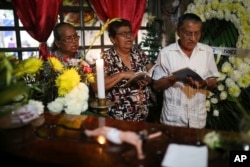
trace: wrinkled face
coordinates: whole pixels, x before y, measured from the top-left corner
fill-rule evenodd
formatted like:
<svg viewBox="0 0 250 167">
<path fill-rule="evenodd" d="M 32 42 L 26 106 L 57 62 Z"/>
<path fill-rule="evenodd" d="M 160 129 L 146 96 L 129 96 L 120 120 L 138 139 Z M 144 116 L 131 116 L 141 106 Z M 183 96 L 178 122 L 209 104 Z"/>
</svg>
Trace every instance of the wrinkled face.
<svg viewBox="0 0 250 167">
<path fill-rule="evenodd" d="M 56 42 L 56 44 L 60 52 L 64 54 L 71 55 L 75 54 L 78 50 L 79 46 L 79 38 L 80 38 L 75 29 L 71 27 L 65 26 L 66 27 L 62 27 L 59 32 L 61 37 L 59 41 L 58 39 Z"/>
<path fill-rule="evenodd" d="M 202 24 L 198 22 L 190 21 L 185 21 L 183 25 L 179 28 L 177 29 L 177 33 L 180 38 L 179 43 L 182 49 L 183 48 L 185 50 L 193 50 L 196 45 L 199 41 L 201 37 L 201 30 Z"/>
<path fill-rule="evenodd" d="M 124 26 L 118 29 L 114 38 L 111 38 L 111 42 L 113 43 L 115 47 L 126 49 L 131 49 L 133 45 L 133 41 L 134 39 L 132 29 L 131 31 L 130 27 Z"/>
</svg>

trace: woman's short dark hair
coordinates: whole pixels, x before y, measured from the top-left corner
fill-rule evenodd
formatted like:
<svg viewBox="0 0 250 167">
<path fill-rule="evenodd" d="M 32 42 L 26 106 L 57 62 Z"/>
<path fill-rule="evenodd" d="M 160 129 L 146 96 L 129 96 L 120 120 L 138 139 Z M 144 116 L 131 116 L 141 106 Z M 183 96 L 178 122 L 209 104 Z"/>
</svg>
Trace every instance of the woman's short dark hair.
<svg viewBox="0 0 250 167">
<path fill-rule="evenodd" d="M 191 21 L 198 22 L 202 24 L 202 21 L 200 17 L 195 14 L 191 13 L 187 13 L 183 14 L 183 15 L 179 17 L 177 27 L 179 28 L 183 25 L 185 21 Z"/>
<path fill-rule="evenodd" d="M 110 22 L 108 29 L 109 37 L 113 37 L 114 38 L 116 34 L 118 29 L 121 27 L 129 27 L 132 31 L 132 27 L 131 22 L 125 19 L 120 19 L 115 21 L 111 23 Z"/>
<path fill-rule="evenodd" d="M 66 27 L 70 27 L 74 28 L 74 26 L 72 24 L 64 22 L 59 22 L 61 23 L 56 24 L 53 30 L 54 39 L 59 40 L 60 40 L 61 36 L 60 31 L 61 28 Z"/>
<path fill-rule="evenodd" d="M 61 23 L 56 24 L 53 30 L 54 41 L 53 42 L 51 47 L 51 51 L 53 52 L 57 50 L 58 49 L 55 43 L 55 40 L 59 40 L 58 41 L 62 38 L 61 37 L 60 29 L 64 27 L 70 27 L 75 28 L 72 24 L 64 22 L 59 22 Z"/>
</svg>

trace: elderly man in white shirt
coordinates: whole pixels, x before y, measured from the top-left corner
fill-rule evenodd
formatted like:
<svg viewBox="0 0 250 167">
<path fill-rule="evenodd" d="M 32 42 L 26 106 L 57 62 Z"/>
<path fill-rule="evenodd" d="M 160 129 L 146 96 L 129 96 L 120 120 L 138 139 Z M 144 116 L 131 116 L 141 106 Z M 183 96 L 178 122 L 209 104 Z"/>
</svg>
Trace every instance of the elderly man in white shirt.
<svg viewBox="0 0 250 167">
<path fill-rule="evenodd" d="M 177 28 L 177 33 L 179 37 L 178 41 L 162 49 L 159 54 L 153 76 L 153 88 L 156 90 L 164 90 L 163 95 L 163 103 L 160 122 L 164 124 L 197 128 L 204 128 L 206 124 L 206 89 L 214 89 L 217 85 L 216 77 L 220 76 L 215 62 L 212 48 L 207 45 L 200 43 L 199 42 L 201 35 L 202 21 L 196 14 L 188 13 L 181 16 Z M 172 73 L 174 72 L 187 67 L 195 72 L 203 79 L 197 80 L 187 75 L 184 79 L 181 79 Z"/>
</svg>

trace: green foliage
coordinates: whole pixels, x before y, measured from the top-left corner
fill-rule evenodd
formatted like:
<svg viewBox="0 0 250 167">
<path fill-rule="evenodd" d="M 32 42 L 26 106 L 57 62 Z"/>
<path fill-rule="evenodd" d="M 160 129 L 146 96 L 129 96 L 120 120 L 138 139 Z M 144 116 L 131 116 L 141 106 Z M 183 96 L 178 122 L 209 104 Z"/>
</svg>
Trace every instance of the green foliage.
<svg viewBox="0 0 250 167">
<path fill-rule="evenodd" d="M 208 20 L 204 23 L 203 24 L 202 37 L 200 41 L 203 43 L 209 44 L 211 46 L 219 46 L 232 47 L 236 47 L 236 43 L 238 38 L 238 34 L 237 30 L 233 24 L 233 23 L 224 20 L 212 19 L 210 20 Z"/>
<path fill-rule="evenodd" d="M 147 33 L 143 33 L 144 36 L 142 41 L 140 42 L 139 46 L 149 58 L 152 63 L 154 64 L 159 52 L 162 47 L 161 45 L 161 41 L 159 31 L 157 28 L 157 23 L 161 24 L 158 22 L 160 21 L 155 21 L 149 25 L 148 23 L 146 30 L 147 30 Z"/>
<path fill-rule="evenodd" d="M 25 99 L 25 95 L 29 94 L 30 88 L 24 83 L 26 82 L 17 82 L 16 78 L 13 75 L 13 67 L 15 63 L 15 59 L 12 57 L 8 57 L 3 54 L 5 53 L 0 53 L 0 98 L 0 106 L 8 105 L 9 104 L 13 103 L 13 99 L 17 96 L 21 94 L 24 96 L 23 100 L 27 100 Z"/>
</svg>

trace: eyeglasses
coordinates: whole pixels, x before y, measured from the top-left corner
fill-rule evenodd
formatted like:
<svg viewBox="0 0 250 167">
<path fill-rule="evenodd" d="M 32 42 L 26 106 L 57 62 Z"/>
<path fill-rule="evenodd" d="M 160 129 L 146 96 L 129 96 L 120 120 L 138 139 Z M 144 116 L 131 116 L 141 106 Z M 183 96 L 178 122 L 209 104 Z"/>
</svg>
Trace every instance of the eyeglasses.
<svg viewBox="0 0 250 167">
<path fill-rule="evenodd" d="M 61 39 L 61 41 L 63 41 L 67 43 L 71 43 L 75 41 L 77 41 L 81 38 L 80 37 L 79 35 L 72 35 L 74 36 L 69 36 L 65 38 Z"/>
<path fill-rule="evenodd" d="M 133 35 L 133 32 L 129 31 L 128 32 L 124 32 L 116 33 L 116 34 L 121 36 L 125 38 L 130 37 L 134 36 Z"/>
<path fill-rule="evenodd" d="M 181 30 L 182 34 L 187 37 L 193 37 L 193 35 L 196 39 L 197 38 L 201 36 L 201 31 L 192 32 L 183 30 Z"/>
</svg>

